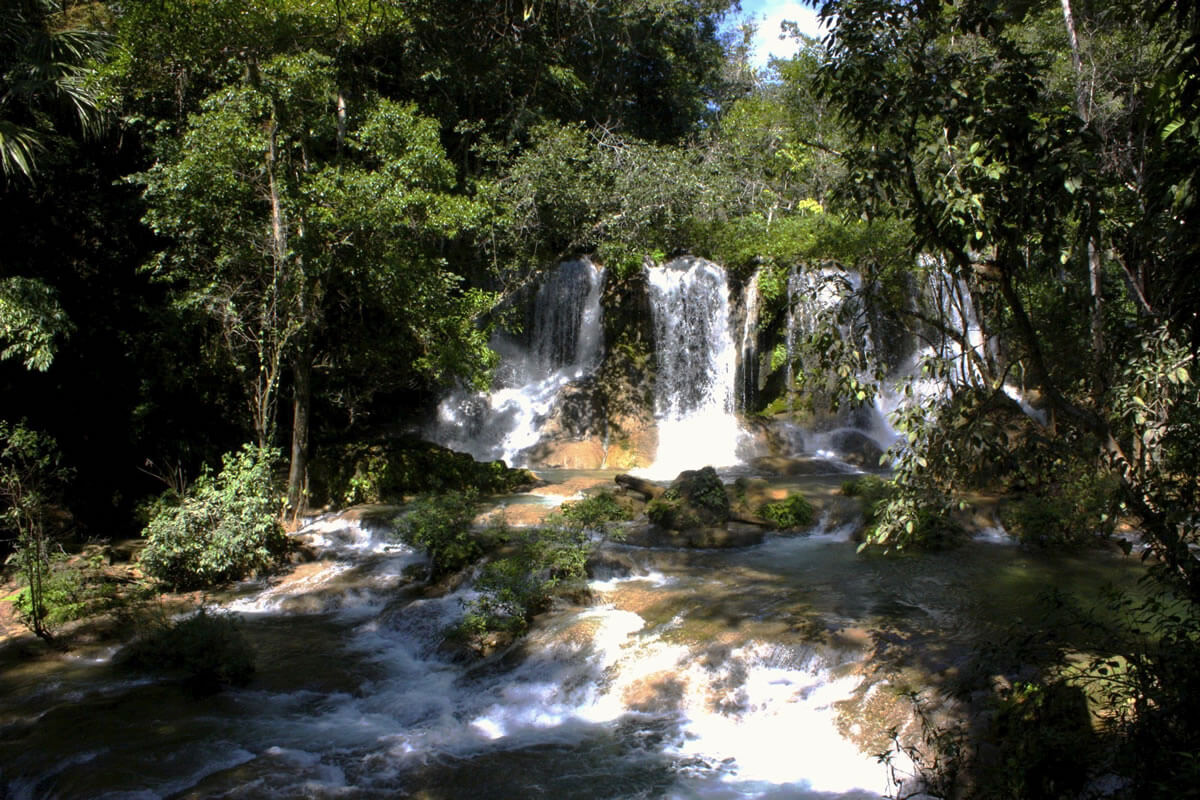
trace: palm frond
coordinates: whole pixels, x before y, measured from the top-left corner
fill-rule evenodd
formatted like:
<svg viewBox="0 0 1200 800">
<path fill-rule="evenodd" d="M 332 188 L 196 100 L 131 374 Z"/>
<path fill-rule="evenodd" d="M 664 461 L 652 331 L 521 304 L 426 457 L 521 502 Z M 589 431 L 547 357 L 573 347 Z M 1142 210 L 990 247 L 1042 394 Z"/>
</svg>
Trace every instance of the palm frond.
<svg viewBox="0 0 1200 800">
<path fill-rule="evenodd" d="M 6 120 L 0 119 L 0 170 L 6 178 L 22 176 L 31 180 L 34 170 L 34 154 L 43 148 L 37 133 L 34 129 Z"/>
</svg>

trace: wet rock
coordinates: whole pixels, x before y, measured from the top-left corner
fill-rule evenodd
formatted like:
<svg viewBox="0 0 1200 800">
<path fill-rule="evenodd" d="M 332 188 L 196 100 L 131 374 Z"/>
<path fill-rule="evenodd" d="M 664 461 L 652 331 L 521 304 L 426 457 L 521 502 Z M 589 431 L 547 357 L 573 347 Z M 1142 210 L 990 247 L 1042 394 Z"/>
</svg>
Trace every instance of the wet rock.
<svg viewBox="0 0 1200 800">
<path fill-rule="evenodd" d="M 632 557 L 625 553 L 606 550 L 600 550 L 592 553 L 589 557 L 585 567 L 589 578 L 595 580 L 608 580 L 615 577 L 626 577 L 635 573 L 638 568 Z"/>
<path fill-rule="evenodd" d="M 767 503 L 785 499 L 787 495 L 787 489 L 772 487 L 766 479 L 759 477 L 739 477 L 739 478 L 726 490 L 730 497 L 732 517 L 736 519 L 748 515 L 754 515 L 757 510 Z"/>
<path fill-rule="evenodd" d="M 670 672 L 662 671 L 639 678 L 627 687 L 623 694 L 624 705 L 630 710 L 645 713 L 669 713 L 678 710 L 683 703 L 686 686 L 677 676 Z"/>
<path fill-rule="evenodd" d="M 864 433 L 856 430 L 844 430 L 831 434 L 830 443 L 844 462 L 867 469 L 880 469 L 880 460 L 883 455 L 883 451 L 876 442 Z"/>
<path fill-rule="evenodd" d="M 764 539 L 764 532 L 761 527 L 742 523 L 732 522 L 722 526 L 708 526 L 687 528 L 683 530 L 674 530 L 649 522 L 631 524 L 624 541 L 628 544 L 643 547 L 666 547 L 708 549 L 743 547 L 761 543 Z"/>
<path fill-rule="evenodd" d="M 535 447 L 530 459 L 538 465 L 549 468 L 576 469 L 599 469 L 604 465 L 605 453 L 601 441 L 595 437 L 579 441 L 554 441 L 544 442 Z"/>
</svg>

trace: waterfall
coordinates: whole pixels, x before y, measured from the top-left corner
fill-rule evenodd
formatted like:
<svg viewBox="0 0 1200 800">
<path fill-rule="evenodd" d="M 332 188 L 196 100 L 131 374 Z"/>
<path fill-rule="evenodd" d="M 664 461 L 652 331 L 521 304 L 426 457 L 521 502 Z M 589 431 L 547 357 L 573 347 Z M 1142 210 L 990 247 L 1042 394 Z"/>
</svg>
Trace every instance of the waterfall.
<svg viewBox="0 0 1200 800">
<path fill-rule="evenodd" d="M 501 459 L 513 466 L 521 463 L 523 451 L 539 443 L 541 423 L 548 417 L 564 386 L 591 373 L 599 364 L 602 347 L 602 311 L 600 302 L 604 271 L 586 259 L 564 262 L 546 274 L 536 294 L 528 344 L 508 335 L 500 334 L 491 344 L 502 360 L 492 390 L 484 394 L 460 389 L 450 393 L 438 406 L 438 419 L 431 437 L 440 444 L 470 454 L 480 460 Z"/>
<path fill-rule="evenodd" d="M 761 270 L 756 270 L 747 283 L 744 292 L 744 308 L 740 347 L 740 379 L 738 383 L 741 390 L 741 409 L 746 410 L 751 409 L 758 387 L 758 363 L 757 338 L 760 309 L 760 300 L 759 281 Z"/>
<path fill-rule="evenodd" d="M 741 433 L 735 414 L 736 348 L 731 329 L 728 285 L 724 270 L 711 262 L 691 257 L 678 259 L 647 271 L 657 353 L 655 413 L 658 424 L 659 446 L 655 462 L 649 471 L 653 476 L 672 477 L 681 471 L 707 465 L 728 466 L 741 462 L 736 452 Z"/>
<path fill-rule="evenodd" d="M 599 359 L 601 347 L 601 313 L 600 298 L 603 272 L 587 260 L 563 262 L 545 278 L 536 295 L 534 314 L 532 349 L 537 370 L 544 374 L 563 369 L 587 371 L 595 367 Z"/>
<path fill-rule="evenodd" d="M 793 416 L 797 360 L 802 368 L 807 368 L 800 356 L 800 342 L 819 331 L 831 329 L 847 348 L 863 354 L 867 369 L 856 377 L 863 383 L 872 382 L 878 356 L 874 341 L 875 334 L 862 299 L 863 279 L 857 272 L 830 268 L 803 270 L 793 268 L 788 279 L 787 326 L 785 332 L 787 359 L 785 375 L 789 417 Z M 898 435 L 886 419 L 890 398 L 884 403 L 878 396 L 876 405 L 840 414 L 834 420 L 826 421 L 819 430 L 806 432 L 801 438 L 806 449 L 824 457 L 845 457 L 847 447 L 863 453 L 861 441 L 868 438 L 881 452 L 891 446 Z"/>
</svg>

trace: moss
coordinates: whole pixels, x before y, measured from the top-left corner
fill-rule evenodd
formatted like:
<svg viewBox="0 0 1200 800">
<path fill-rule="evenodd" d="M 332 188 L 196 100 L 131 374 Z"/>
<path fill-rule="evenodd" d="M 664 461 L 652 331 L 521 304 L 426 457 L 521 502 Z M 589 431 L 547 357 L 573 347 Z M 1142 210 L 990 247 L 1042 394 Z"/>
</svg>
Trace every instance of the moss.
<svg viewBox="0 0 1200 800">
<path fill-rule="evenodd" d="M 759 515 L 768 520 L 778 529 L 793 530 L 804 528 L 812 524 L 814 517 L 814 509 L 804 496 L 800 494 L 793 494 L 781 501 L 767 503 L 760 507 Z"/>
</svg>

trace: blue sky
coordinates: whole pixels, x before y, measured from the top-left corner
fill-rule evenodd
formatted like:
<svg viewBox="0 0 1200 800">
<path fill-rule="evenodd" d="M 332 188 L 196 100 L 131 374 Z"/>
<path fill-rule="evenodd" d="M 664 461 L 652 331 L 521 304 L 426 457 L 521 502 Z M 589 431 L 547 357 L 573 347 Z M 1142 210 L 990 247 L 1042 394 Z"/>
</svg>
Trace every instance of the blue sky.
<svg viewBox="0 0 1200 800">
<path fill-rule="evenodd" d="M 811 36 L 819 37 L 823 35 L 817 23 L 816 11 L 805 3 L 794 0 L 741 0 L 742 16 L 749 17 L 758 25 L 753 62 L 757 67 L 765 67 L 770 56 L 789 57 L 795 52 L 794 42 L 789 38 L 779 39 L 780 23 L 785 20 L 798 22 L 801 31 Z M 737 24 L 733 19 L 726 23 Z"/>
</svg>

